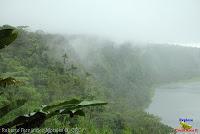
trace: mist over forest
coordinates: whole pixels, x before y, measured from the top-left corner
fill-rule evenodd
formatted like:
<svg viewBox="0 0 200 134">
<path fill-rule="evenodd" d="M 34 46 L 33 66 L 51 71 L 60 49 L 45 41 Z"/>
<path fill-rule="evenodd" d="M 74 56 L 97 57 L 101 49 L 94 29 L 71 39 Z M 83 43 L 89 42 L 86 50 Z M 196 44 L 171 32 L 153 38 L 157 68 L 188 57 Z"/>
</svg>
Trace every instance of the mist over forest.
<svg viewBox="0 0 200 134">
<path fill-rule="evenodd" d="M 175 1 L 154 0 L 150 2 L 146 0 L 138 1 L 135 0 L 117 1 L 110 0 L 106 1 L 89 0 L 83 1 L 49 1 L 45 0 L 41 1 L 25 0 L 17 1 L 0 1 L 2 6 L 0 16 L 1 20 L 0 25 L 0 133 L 9 134 L 12 130 L 15 133 L 47 133 L 86 134 L 162 134 L 177 133 L 177 129 L 184 130 L 200 129 L 200 120 L 197 114 L 200 110 L 191 104 L 197 102 L 200 94 L 198 90 L 200 86 L 200 63 L 199 32 L 198 1 L 174 0 Z M 195 123 L 179 122 L 179 118 L 192 118 Z M 185 123 L 189 128 L 184 127 Z"/>
</svg>

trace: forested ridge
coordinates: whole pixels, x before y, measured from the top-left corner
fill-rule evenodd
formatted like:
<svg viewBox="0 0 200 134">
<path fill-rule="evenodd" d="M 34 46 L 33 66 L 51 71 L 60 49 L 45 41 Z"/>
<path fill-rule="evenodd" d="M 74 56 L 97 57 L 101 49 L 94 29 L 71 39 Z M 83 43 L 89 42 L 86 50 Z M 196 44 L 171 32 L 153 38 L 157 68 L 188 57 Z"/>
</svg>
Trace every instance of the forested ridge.
<svg viewBox="0 0 200 134">
<path fill-rule="evenodd" d="M 4 49 L 0 50 L 0 74 L 1 78 L 12 77 L 24 82 L 17 86 L 13 86 L 3 89 L 5 93 L 0 96 L 0 107 L 16 99 L 26 99 L 27 101 L 24 105 L 10 112 L 0 120 L 0 125 L 5 123 L 13 119 L 18 116 L 33 112 L 45 104 L 47 105 L 63 101 L 67 98 L 70 99 L 74 98 L 90 100 L 92 99 L 105 100 L 109 104 L 105 106 L 93 107 L 84 110 L 87 112 L 86 117 L 76 117 L 70 122 L 68 116 L 58 115 L 51 118 L 45 121 L 41 128 L 72 128 L 76 127 L 81 128 L 80 133 L 91 134 L 147 134 L 167 134 L 173 129 L 161 123 L 159 118 L 149 114 L 144 111 L 150 104 L 154 85 L 157 85 L 174 81 L 193 78 L 200 74 L 200 64 L 199 60 L 200 54 L 200 49 L 195 48 L 167 45 L 161 45 L 137 46 L 137 44 L 126 43 L 118 45 L 111 41 L 78 35 L 66 35 L 48 34 L 41 31 L 32 32 L 18 27 L 19 34 L 16 40 L 10 45 Z"/>
</svg>

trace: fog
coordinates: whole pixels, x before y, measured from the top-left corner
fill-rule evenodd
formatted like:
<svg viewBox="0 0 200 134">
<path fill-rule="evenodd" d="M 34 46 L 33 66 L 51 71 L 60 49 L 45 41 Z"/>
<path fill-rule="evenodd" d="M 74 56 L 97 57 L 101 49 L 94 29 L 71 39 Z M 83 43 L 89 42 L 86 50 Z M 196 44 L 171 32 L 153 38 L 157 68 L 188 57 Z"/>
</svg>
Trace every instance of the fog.
<svg viewBox="0 0 200 134">
<path fill-rule="evenodd" d="M 200 10 L 199 8 L 200 0 L 19 0 L 15 1 L 11 0 L 0 0 L 0 25 L 8 24 L 16 26 L 23 25 L 28 25 L 32 30 L 41 29 L 48 32 L 68 34 L 82 34 L 95 35 L 109 38 L 115 41 L 137 41 L 155 43 L 181 43 L 188 44 L 193 43 L 198 44 L 200 41 L 200 18 L 199 14 Z"/>
<path fill-rule="evenodd" d="M 200 14 L 200 0 L 79 0 L 0 0 L 0 50 L 0 101 L 0 134 L 3 127 L 13 128 L 19 128 L 26 126 L 31 129 L 36 127 L 49 128 L 60 128 L 64 127 L 69 128 L 81 128 L 81 133 L 114 134 L 168 134 L 175 131 L 179 128 L 185 131 L 189 128 L 200 130 L 200 120 L 199 116 L 200 110 L 197 106 L 199 101 L 200 91 Z M 87 101 L 84 103 L 74 100 L 64 101 L 70 98 L 79 98 L 85 100 L 100 100 L 105 101 L 107 105 L 99 108 L 90 109 L 86 110 L 87 116 L 79 118 L 71 119 L 74 115 L 84 116 L 84 106 L 98 106 Z M 185 119 L 195 120 L 185 128 L 181 119 Z M 28 100 L 22 106 L 17 106 L 19 98 L 23 100 Z M 14 110 L 19 110 L 7 115 L 13 107 Z M 69 114 L 69 118 L 65 116 L 54 114 Z M 43 116 L 34 117 L 39 112 Z M 16 106 L 8 106 L 15 102 Z M 19 26 L 28 26 L 28 28 L 24 27 L 16 27 Z M 24 117 L 20 115 L 27 113 Z M 59 102 L 59 104 L 54 104 L 54 102 Z M 30 113 L 33 109 L 35 113 Z M 29 127 L 27 124 L 34 125 Z M 3 90 L 8 87 L 9 90 Z M 45 122 L 48 118 L 49 122 Z"/>
</svg>

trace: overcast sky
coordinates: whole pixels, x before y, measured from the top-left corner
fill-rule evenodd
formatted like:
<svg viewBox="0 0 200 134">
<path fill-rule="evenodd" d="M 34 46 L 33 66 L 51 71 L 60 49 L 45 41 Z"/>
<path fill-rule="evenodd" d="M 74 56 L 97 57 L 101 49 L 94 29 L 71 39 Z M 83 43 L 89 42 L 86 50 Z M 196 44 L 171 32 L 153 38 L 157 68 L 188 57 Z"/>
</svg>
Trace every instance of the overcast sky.
<svg viewBox="0 0 200 134">
<path fill-rule="evenodd" d="M 48 32 L 50 32 L 80 34 L 93 34 L 111 38 L 117 41 L 133 40 L 145 42 L 168 43 L 200 43 L 200 0 L 0 0 L 0 25 L 6 24 L 15 25 L 27 25 L 34 29 L 41 29 Z"/>
</svg>

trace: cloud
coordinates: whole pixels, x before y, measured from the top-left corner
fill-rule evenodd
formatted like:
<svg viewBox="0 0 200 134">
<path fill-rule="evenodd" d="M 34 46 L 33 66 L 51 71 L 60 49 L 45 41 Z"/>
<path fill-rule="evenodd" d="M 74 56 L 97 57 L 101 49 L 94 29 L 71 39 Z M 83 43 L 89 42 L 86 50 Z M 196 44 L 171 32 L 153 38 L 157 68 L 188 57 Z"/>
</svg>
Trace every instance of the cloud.
<svg viewBox="0 0 200 134">
<path fill-rule="evenodd" d="M 0 11 L 1 25 L 5 24 L 18 25 L 28 25 L 35 29 L 42 29 L 49 32 L 83 34 L 93 34 L 108 37 L 116 41 L 134 40 L 139 41 L 146 42 L 167 43 L 171 42 L 180 43 L 196 43 L 200 42 L 200 18 L 199 14 L 200 10 L 198 6 L 200 3 L 198 0 L 20 0 L 16 1 L 10 0 L 1 0 L 0 3 L 1 6 Z"/>
</svg>

